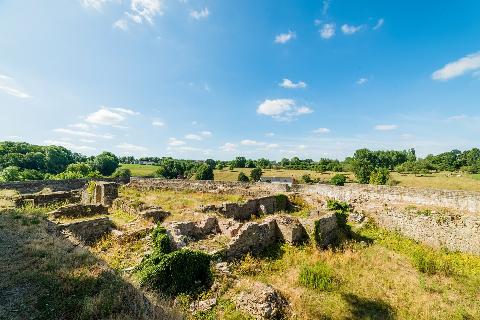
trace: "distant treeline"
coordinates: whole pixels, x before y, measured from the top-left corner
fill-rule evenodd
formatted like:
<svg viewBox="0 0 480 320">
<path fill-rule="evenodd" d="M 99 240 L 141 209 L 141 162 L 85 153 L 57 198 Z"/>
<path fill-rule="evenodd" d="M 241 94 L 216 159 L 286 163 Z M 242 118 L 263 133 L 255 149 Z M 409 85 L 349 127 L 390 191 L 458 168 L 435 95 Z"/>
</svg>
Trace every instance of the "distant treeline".
<svg viewBox="0 0 480 320">
<path fill-rule="evenodd" d="M 283 169 L 342 172 L 354 172 L 359 182 L 368 183 L 373 173 L 380 170 L 395 171 L 403 173 L 426 173 L 436 171 L 462 171 L 470 173 L 480 173 L 480 150 L 476 148 L 465 151 L 454 150 L 436 155 L 429 155 L 422 159 L 418 158 L 414 149 L 399 151 L 373 151 L 366 149 L 357 150 L 352 157 L 348 157 L 343 161 L 323 158 L 316 161 L 312 159 L 301 159 L 297 157 L 276 161 L 263 158 L 254 160 L 243 157 L 237 157 L 230 161 L 225 161 L 209 159 L 205 160 L 192 160 L 174 159 L 170 157 L 119 157 L 109 152 L 104 152 L 96 156 L 88 157 L 71 151 L 61 146 L 39 146 L 21 142 L 0 142 L 0 181 L 54 179 L 112 176 L 129 176 L 128 170 L 119 167 L 119 163 L 132 164 L 152 164 L 158 166 L 155 176 L 171 179 L 180 178 L 213 179 L 213 169 L 237 168 Z"/>
</svg>

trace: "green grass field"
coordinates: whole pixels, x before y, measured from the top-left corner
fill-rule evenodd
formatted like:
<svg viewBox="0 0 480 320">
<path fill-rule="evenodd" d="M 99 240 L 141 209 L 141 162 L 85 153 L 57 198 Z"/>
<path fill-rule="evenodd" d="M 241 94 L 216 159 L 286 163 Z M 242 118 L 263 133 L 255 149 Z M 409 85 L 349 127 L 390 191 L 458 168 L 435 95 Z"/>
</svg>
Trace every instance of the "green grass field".
<svg viewBox="0 0 480 320">
<path fill-rule="evenodd" d="M 392 177 L 400 186 L 420 188 L 446 189 L 453 190 L 480 191 L 480 174 L 471 174 L 443 172 L 429 174 L 425 175 L 401 174 L 393 172 Z M 337 173 L 329 172 L 321 173 L 309 170 L 268 169 L 263 169 L 263 176 L 286 177 L 292 177 L 299 181 L 304 174 L 309 174 L 314 179 L 318 179 L 322 182 L 328 183 L 329 179 Z M 216 181 L 236 181 L 239 173 L 244 172 L 249 176 L 251 169 L 247 168 L 237 168 L 233 170 L 226 168 L 222 170 L 214 170 L 214 176 Z M 129 168 L 132 172 L 132 176 L 152 176 L 159 167 L 152 165 L 122 164 L 122 167 Z M 356 182 L 352 173 L 343 173 L 348 176 L 348 182 Z"/>
</svg>

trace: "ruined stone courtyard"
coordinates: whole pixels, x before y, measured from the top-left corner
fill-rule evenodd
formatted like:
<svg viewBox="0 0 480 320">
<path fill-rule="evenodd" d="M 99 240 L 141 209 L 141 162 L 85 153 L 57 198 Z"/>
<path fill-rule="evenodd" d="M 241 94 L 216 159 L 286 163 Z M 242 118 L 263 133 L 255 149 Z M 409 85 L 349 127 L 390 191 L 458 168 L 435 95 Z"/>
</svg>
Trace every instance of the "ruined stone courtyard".
<svg viewBox="0 0 480 320">
<path fill-rule="evenodd" d="M 109 181 L 90 181 L 79 185 L 75 183 L 35 191 L 10 194 L 11 206 L 51 206 L 45 222 L 48 231 L 52 236 L 65 239 L 79 248 L 84 248 L 98 257 L 130 283 L 138 287 L 134 270 L 152 250 L 151 232 L 159 225 L 164 227 L 175 250 L 188 249 L 205 252 L 213 257 L 212 266 L 215 276 L 207 295 L 185 301 L 178 298 L 166 303 L 173 309 L 183 309 L 187 318 L 194 318 L 224 306 L 226 300 L 229 310 L 257 319 L 294 319 L 311 318 L 311 314 L 299 314 L 300 298 L 289 284 L 292 280 L 289 273 L 278 273 L 275 258 L 287 264 L 281 268 L 300 268 L 296 264 L 304 264 L 319 256 L 333 260 L 338 264 L 348 263 L 348 259 L 361 259 L 359 252 L 365 251 L 364 255 L 386 253 L 369 248 L 369 239 L 354 232 L 373 223 L 437 250 L 445 249 L 479 255 L 480 221 L 477 211 L 480 200 L 475 193 L 447 192 L 420 192 L 412 196 L 412 190 L 386 187 L 367 190 L 361 186 L 336 187 L 321 185 L 298 185 L 291 187 L 280 184 L 258 183 L 228 183 L 149 179 L 133 179 L 128 183 Z M 333 199 L 349 202 L 348 225 L 355 237 L 345 239 L 345 228 L 337 213 L 326 204 Z M 148 300 L 154 303 L 163 299 L 159 293 L 139 288 Z M 388 309 L 378 311 L 383 318 L 393 318 L 394 313 Z M 338 299 L 326 292 L 317 294 L 324 299 Z M 350 257 L 342 261 L 337 251 L 349 253 Z M 341 296 L 344 301 L 355 300 L 354 296 Z M 470 313 L 478 312 L 478 306 L 473 306 Z M 477 290 L 471 298 L 480 296 Z"/>
</svg>

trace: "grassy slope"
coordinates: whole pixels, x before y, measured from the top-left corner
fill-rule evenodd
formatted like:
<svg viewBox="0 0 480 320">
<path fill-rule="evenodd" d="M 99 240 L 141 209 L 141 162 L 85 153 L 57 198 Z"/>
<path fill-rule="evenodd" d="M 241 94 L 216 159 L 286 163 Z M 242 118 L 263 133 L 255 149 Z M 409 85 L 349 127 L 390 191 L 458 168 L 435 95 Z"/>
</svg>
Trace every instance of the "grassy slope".
<svg viewBox="0 0 480 320">
<path fill-rule="evenodd" d="M 121 168 L 126 168 L 131 170 L 133 176 L 137 176 L 141 177 L 146 176 L 153 176 L 153 175 L 158 168 L 158 166 L 153 165 L 149 165 L 129 164 L 121 164 Z"/>
<path fill-rule="evenodd" d="M 85 249 L 76 247 L 63 238 L 55 237 L 47 233 L 43 224 L 42 212 L 35 212 L 5 211 L 0 213 L 0 319 L 158 319 L 173 318 L 166 311 L 144 300 L 142 295 L 130 284 L 108 269 L 104 263 Z"/>
</svg>

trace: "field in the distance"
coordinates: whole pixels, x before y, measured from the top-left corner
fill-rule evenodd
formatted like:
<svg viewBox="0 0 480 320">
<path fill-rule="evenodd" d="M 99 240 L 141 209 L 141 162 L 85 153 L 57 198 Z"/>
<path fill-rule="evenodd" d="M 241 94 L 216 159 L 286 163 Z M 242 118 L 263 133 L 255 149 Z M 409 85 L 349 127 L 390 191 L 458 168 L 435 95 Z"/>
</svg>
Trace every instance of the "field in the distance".
<svg viewBox="0 0 480 320">
<path fill-rule="evenodd" d="M 476 175 L 461 173 L 442 172 L 429 174 L 425 175 L 401 174 L 393 172 L 391 178 L 399 182 L 399 186 L 442 189 L 474 191 L 480 191 L 480 175 Z M 292 177 L 298 180 L 305 174 L 309 174 L 313 179 L 317 178 L 324 182 L 328 182 L 331 177 L 337 173 L 329 172 L 321 173 L 309 170 L 270 169 L 263 169 L 263 176 L 286 177 Z M 241 171 L 249 175 L 251 169 L 247 168 L 237 168 L 233 170 L 226 168 L 222 170 L 214 170 L 215 181 L 236 181 L 238 176 Z M 122 167 L 129 168 L 132 172 L 132 176 L 152 176 L 159 167 L 152 165 L 122 164 Z M 354 177 L 352 173 L 344 173 L 349 177 L 349 181 L 354 182 Z"/>
</svg>

